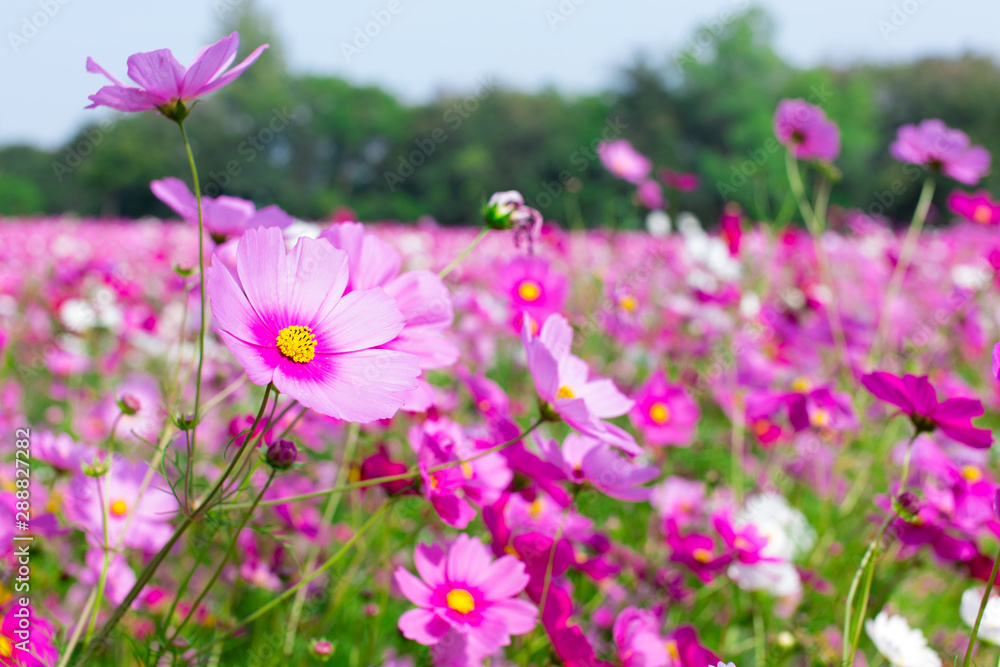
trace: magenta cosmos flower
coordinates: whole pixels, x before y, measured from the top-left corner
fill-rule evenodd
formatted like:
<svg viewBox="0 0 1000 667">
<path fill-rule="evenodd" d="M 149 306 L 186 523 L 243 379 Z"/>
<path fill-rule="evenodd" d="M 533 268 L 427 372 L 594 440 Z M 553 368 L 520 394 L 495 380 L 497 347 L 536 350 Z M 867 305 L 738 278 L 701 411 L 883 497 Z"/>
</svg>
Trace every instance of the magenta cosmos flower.
<svg viewBox="0 0 1000 667">
<path fill-rule="evenodd" d="M 486 656 L 509 644 L 511 636 L 528 633 L 536 626 L 537 608 L 529 602 L 515 598 L 525 589 L 529 581 L 524 564 L 513 556 L 504 556 L 494 561 L 486 547 L 476 538 L 461 533 L 447 551 L 438 545 L 420 545 L 415 549 L 414 560 L 419 578 L 400 566 L 393 577 L 404 596 L 419 607 L 402 614 L 397 625 L 405 637 L 424 645 L 436 645 L 450 630 L 465 636 L 474 654 Z"/>
<path fill-rule="evenodd" d="M 505 265 L 500 271 L 499 288 L 509 296 L 513 325 L 518 333 L 523 325 L 523 316 L 526 312 L 534 321 L 543 321 L 550 315 L 561 311 L 566 301 L 568 282 L 566 276 L 552 268 L 549 261 L 536 255 L 520 256 Z"/>
<path fill-rule="evenodd" d="M 862 384 L 876 397 L 900 408 L 911 420 L 918 432 L 930 432 L 938 429 L 952 439 L 977 449 L 989 448 L 993 442 L 990 430 L 974 427 L 971 420 L 984 412 L 982 404 L 979 400 L 966 398 L 951 398 L 939 403 L 935 390 L 926 376 L 919 377 L 908 374 L 901 378 L 886 372 L 879 371 L 862 376 Z"/>
<path fill-rule="evenodd" d="M 648 444 L 685 446 L 689 445 L 700 417 L 700 410 L 697 404 L 680 385 L 670 385 L 662 370 L 657 370 L 633 397 L 635 404 L 630 413 L 631 421 L 644 435 Z"/>
<path fill-rule="evenodd" d="M 287 254 L 281 231 L 277 227 L 245 231 L 237 246 L 237 280 L 215 255 L 207 276 L 212 312 L 219 324 L 217 331 L 255 384 L 273 383 L 275 388 L 320 413 L 356 423 L 392 417 L 404 403 L 400 393 L 415 388 L 419 369 L 417 356 L 381 347 L 398 336 L 406 323 L 394 300 L 380 288 L 358 290 L 345 294 L 348 282 L 348 256 L 322 239 L 300 238 L 291 252 Z"/>
<path fill-rule="evenodd" d="M 973 194 L 967 193 L 960 190 L 954 190 L 948 195 L 947 206 L 958 215 L 970 221 L 983 225 L 994 226 L 1000 224 L 1000 202 L 994 201 L 987 191 L 979 191 Z"/>
<path fill-rule="evenodd" d="M 819 107 L 800 99 L 786 99 L 779 102 L 773 121 L 774 131 L 779 141 L 791 150 L 798 159 L 832 161 L 838 157 L 840 150 L 840 131 L 835 123 L 827 119 L 825 112 Z"/>
<path fill-rule="evenodd" d="M 598 145 L 597 152 L 605 168 L 615 176 L 637 185 L 646 179 L 651 172 L 652 164 L 650 160 L 636 151 L 630 142 L 624 139 L 620 139 L 610 142 L 602 142 Z"/>
<path fill-rule="evenodd" d="M 183 67 L 167 48 L 128 57 L 128 75 L 139 87 L 126 85 L 106 71 L 91 58 L 87 59 L 87 72 L 102 74 L 114 84 L 105 86 L 89 98 L 93 103 L 86 108 L 106 106 L 123 111 L 142 111 L 155 109 L 175 120 L 182 121 L 190 110 L 190 106 L 198 97 L 223 87 L 234 80 L 254 62 L 268 45 L 259 46 L 240 64 L 227 71 L 235 59 L 239 44 L 239 34 L 234 33 L 201 50 L 188 68 Z"/>
<path fill-rule="evenodd" d="M 935 119 L 923 120 L 919 125 L 904 125 L 898 131 L 897 138 L 890 148 L 891 155 L 898 160 L 939 169 L 944 174 L 966 185 L 974 185 L 989 172 L 991 157 L 988 150 L 980 146 L 970 146 L 969 137 L 962 131 L 949 128 L 941 120 Z"/>
<path fill-rule="evenodd" d="M 271 227 L 286 228 L 295 220 L 277 206 L 273 205 L 257 210 L 253 202 L 235 197 L 223 196 L 215 198 L 202 196 L 202 219 L 204 228 L 218 244 L 229 238 L 241 235 L 245 230 L 260 227 Z M 176 178 L 171 177 L 151 182 L 150 187 L 153 193 L 186 221 L 192 224 L 198 225 L 198 213 L 197 200 L 184 182 Z"/>
<path fill-rule="evenodd" d="M 528 366 L 543 406 L 543 415 L 550 413 L 549 417 L 563 420 L 579 432 L 620 448 L 629 454 L 636 455 L 642 451 L 632 436 L 619 427 L 603 420 L 626 414 L 633 406 L 633 402 L 621 393 L 610 379 L 590 379 L 587 363 L 571 353 L 573 330 L 563 315 L 553 314 L 547 318 L 537 336 L 533 335 L 534 324 L 529 315 L 525 317 L 522 332 L 522 341 L 526 351 Z"/>
</svg>

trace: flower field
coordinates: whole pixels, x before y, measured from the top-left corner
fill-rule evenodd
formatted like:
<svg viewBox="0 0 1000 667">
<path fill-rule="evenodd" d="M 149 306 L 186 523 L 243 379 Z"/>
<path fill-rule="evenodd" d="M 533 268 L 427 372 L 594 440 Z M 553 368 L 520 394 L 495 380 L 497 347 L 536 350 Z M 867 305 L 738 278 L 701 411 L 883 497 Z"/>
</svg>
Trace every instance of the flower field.
<svg viewBox="0 0 1000 667">
<path fill-rule="evenodd" d="M 1000 405 L 999 205 L 985 192 L 950 191 L 953 225 L 923 229 L 936 187 L 975 186 L 989 168 L 990 154 L 935 119 L 901 128 L 891 152 L 924 182 L 912 222 L 901 230 L 856 209 L 827 209 L 841 136 L 822 110 L 801 100 L 784 100 L 773 121 L 801 221 L 754 221 L 730 205 L 718 225 L 664 212 L 668 199 L 681 199 L 696 175 L 660 172 L 625 139 L 598 149 L 606 171 L 633 187 L 647 230 L 582 231 L 543 217 L 516 192 L 498 192 L 483 206 L 481 227 L 296 220 L 279 209 L 231 197 L 205 198 L 172 176 L 150 186 L 181 220 L 0 219 L 0 418 L 4 438 L 0 665 L 538 665 L 653 667 L 996 664 L 1000 653 L 1000 602 L 991 591 L 1000 561 L 1000 482 L 991 448 Z M 237 35 L 206 48 L 188 69 L 166 52 L 133 55 L 126 86 L 91 60 L 87 68 L 112 80 L 91 101 L 128 112 L 157 113 L 183 129 L 195 99 L 234 80 L 265 48 L 232 69 Z"/>
</svg>

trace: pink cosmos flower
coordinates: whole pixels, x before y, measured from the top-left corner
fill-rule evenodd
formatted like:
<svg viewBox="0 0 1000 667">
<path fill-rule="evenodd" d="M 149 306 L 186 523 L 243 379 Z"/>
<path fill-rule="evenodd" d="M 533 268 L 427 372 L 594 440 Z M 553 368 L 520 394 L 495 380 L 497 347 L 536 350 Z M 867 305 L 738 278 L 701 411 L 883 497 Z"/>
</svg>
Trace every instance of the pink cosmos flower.
<svg viewBox="0 0 1000 667">
<path fill-rule="evenodd" d="M 990 448 L 993 436 L 989 430 L 975 427 L 971 422 L 972 418 L 983 414 L 983 406 L 979 400 L 966 398 L 952 398 L 939 402 L 935 391 L 925 375 L 920 377 L 908 374 L 902 378 L 883 371 L 876 372 L 862 376 L 862 384 L 876 397 L 900 408 L 909 418 L 918 432 L 929 432 L 938 429 L 950 438 L 974 448 L 981 449 Z"/>
<path fill-rule="evenodd" d="M 167 542 L 173 531 L 170 522 L 177 513 L 178 505 L 166 481 L 156 472 L 141 498 L 139 492 L 149 467 L 145 464 L 134 464 L 122 459 L 116 459 L 107 474 L 99 478 L 84 477 L 82 473 L 78 473 L 81 483 L 76 487 L 78 496 L 87 496 L 65 505 L 68 518 L 84 530 L 91 545 L 104 548 L 104 519 L 106 515 L 107 543 L 112 548 L 119 543 L 149 552 L 156 552 Z M 101 493 L 96 492 L 99 483 Z"/>
<path fill-rule="evenodd" d="M 526 351 L 528 366 L 540 398 L 551 410 L 579 432 L 620 448 L 629 454 L 636 455 L 642 451 L 632 436 L 619 427 L 603 420 L 626 414 L 635 404 L 618 390 L 610 379 L 588 379 L 589 371 L 586 362 L 571 353 L 573 331 L 566 319 L 557 313 L 546 318 L 538 335 L 533 337 L 533 321 L 527 316 L 522 329 L 522 341 Z"/>
<path fill-rule="evenodd" d="M 565 303 L 567 292 L 567 276 L 552 269 L 550 261 L 538 256 L 519 256 L 501 268 L 499 286 L 509 297 L 515 331 L 520 331 L 523 325 L 523 313 L 528 313 L 534 321 L 543 321 L 550 315 L 561 311 Z"/>
<path fill-rule="evenodd" d="M 320 238 L 328 241 L 332 246 L 345 252 L 349 268 L 347 293 L 357 290 L 368 290 L 381 287 L 395 302 L 405 321 L 404 327 L 394 339 L 385 344 L 385 348 L 417 355 L 422 369 L 437 369 L 452 365 L 458 359 L 458 349 L 445 333 L 452 323 L 454 316 L 452 300 L 449 290 L 435 273 L 425 270 L 401 271 L 402 258 L 393 247 L 372 234 L 366 233 L 361 223 L 340 223 L 320 233 Z"/>
<path fill-rule="evenodd" d="M 261 45 L 236 67 L 228 69 L 235 59 L 239 44 L 239 34 L 234 33 L 201 50 L 188 68 L 183 67 L 167 49 L 135 54 L 128 58 L 128 75 L 139 87 L 128 86 L 108 73 L 91 58 L 87 58 L 87 72 L 102 74 L 114 84 L 105 86 L 89 98 L 93 103 L 86 108 L 106 106 L 122 111 L 142 111 L 156 109 L 172 119 L 182 121 L 197 98 L 227 85 L 234 80 L 254 62 L 268 45 Z"/>
<path fill-rule="evenodd" d="M 699 522 L 706 512 L 707 500 L 706 491 L 704 482 L 691 480 L 676 476 L 671 476 L 653 488 L 650 497 L 650 502 L 665 522 L 671 522 L 679 528 L 687 527 Z"/>
<path fill-rule="evenodd" d="M 987 191 L 981 191 L 971 194 L 958 190 L 954 190 L 948 195 L 947 204 L 952 211 L 966 219 L 979 224 L 994 226 L 1000 224 L 1000 202 L 995 201 Z"/>
<path fill-rule="evenodd" d="M 215 255 L 207 276 L 212 312 L 218 322 L 220 335 L 255 385 L 273 383 L 276 389 L 322 414 L 349 421 L 365 422 L 392 417 L 404 403 L 400 393 L 415 388 L 419 368 L 416 356 L 383 347 L 400 334 L 406 322 L 395 301 L 380 288 L 361 289 L 345 294 L 348 283 L 348 256 L 323 239 L 300 238 L 291 252 L 287 254 L 281 230 L 272 228 L 245 231 L 236 251 L 239 283 Z"/>
<path fill-rule="evenodd" d="M 617 648 L 622 667 L 670 667 L 674 664 L 673 659 L 667 649 L 665 640 L 660 633 L 661 622 L 652 612 L 631 607 L 627 607 L 620 612 L 614 624 L 612 634 Z"/>
<path fill-rule="evenodd" d="M 290 226 L 295 219 L 280 209 L 276 204 L 257 210 L 253 202 L 235 197 L 223 196 L 215 198 L 202 196 L 202 219 L 204 228 L 218 244 L 229 238 L 241 235 L 245 230 L 260 227 L 273 227 L 284 228 Z M 154 194 L 178 214 L 184 220 L 194 225 L 198 224 L 197 200 L 184 182 L 176 178 L 171 177 L 151 182 L 150 187 Z"/>
<path fill-rule="evenodd" d="M 56 632 L 51 623 L 37 614 L 34 605 L 20 606 L 17 602 L 19 596 L 15 596 L 0 614 L 0 665 L 23 667 L 49 667 L 57 664 L 60 654 L 55 642 Z M 27 616 L 15 615 L 26 609 Z M 26 629 L 23 621 L 28 621 Z"/>
<path fill-rule="evenodd" d="M 825 112 L 819 107 L 800 99 L 785 99 L 779 102 L 773 121 L 774 132 L 780 142 L 793 151 L 796 158 L 808 160 L 820 160 L 831 162 L 836 159 L 840 151 L 840 134 L 838 126 L 827 118 Z"/>
<path fill-rule="evenodd" d="M 628 502 L 640 502 L 649 499 L 651 488 L 642 485 L 656 478 L 660 472 L 657 467 L 637 465 L 610 446 L 593 438 L 570 433 L 565 438 L 561 448 L 555 440 L 541 440 L 540 447 L 550 462 L 562 470 L 568 480 L 578 484 L 589 483 L 609 497 Z"/>
<path fill-rule="evenodd" d="M 657 181 L 650 179 L 645 179 L 638 185 L 636 193 L 639 200 L 644 207 L 653 210 L 661 210 L 666 206 L 666 201 L 663 195 L 662 188 Z"/>
<path fill-rule="evenodd" d="M 644 435 L 648 444 L 685 446 L 689 445 L 700 417 L 700 410 L 698 405 L 682 386 L 670 384 L 662 370 L 657 370 L 633 397 L 635 403 L 629 415 L 632 422 Z"/>
<path fill-rule="evenodd" d="M 415 549 L 414 560 L 419 578 L 400 566 L 393 576 L 404 596 L 419 607 L 402 614 L 397 625 L 404 636 L 425 645 L 436 645 L 450 630 L 464 635 L 476 655 L 487 656 L 510 643 L 510 636 L 528 633 L 536 626 L 537 608 L 529 602 L 515 598 L 527 586 L 529 578 L 522 563 L 512 556 L 504 556 L 494 561 L 487 548 L 478 538 L 460 534 L 447 550 L 438 545 L 420 545 Z"/>
<path fill-rule="evenodd" d="M 624 139 L 620 139 L 610 142 L 602 142 L 598 145 L 597 152 L 605 168 L 615 176 L 637 185 L 647 178 L 652 168 L 652 164 L 650 160 L 636 151 L 630 142 Z"/>
<path fill-rule="evenodd" d="M 726 242 L 731 256 L 737 256 L 739 253 L 740 245 L 743 233 L 742 226 L 742 211 L 738 204 L 730 202 L 724 208 L 720 221 L 720 234 Z"/>
<path fill-rule="evenodd" d="M 658 175 L 659 179 L 669 188 L 684 192 L 695 190 L 699 184 L 699 179 L 697 175 L 693 174 L 674 171 L 668 168 L 659 169 Z"/>
<path fill-rule="evenodd" d="M 940 169 L 942 173 L 966 185 L 974 185 L 989 172 L 991 157 L 988 150 L 980 146 L 971 146 L 968 136 L 962 131 L 948 128 L 943 121 L 936 119 L 923 120 L 919 125 L 905 125 L 899 129 L 896 141 L 890 146 L 890 152 L 893 157 L 901 161 Z"/>
</svg>

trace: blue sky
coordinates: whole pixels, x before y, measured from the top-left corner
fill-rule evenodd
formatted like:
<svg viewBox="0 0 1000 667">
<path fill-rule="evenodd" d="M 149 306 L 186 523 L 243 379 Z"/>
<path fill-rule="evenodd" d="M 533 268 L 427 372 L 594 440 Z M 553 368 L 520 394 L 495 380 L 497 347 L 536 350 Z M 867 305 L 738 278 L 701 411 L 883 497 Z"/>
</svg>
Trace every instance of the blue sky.
<svg viewBox="0 0 1000 667">
<path fill-rule="evenodd" d="M 485 76 L 495 77 L 504 85 L 534 91 L 549 84 L 569 93 L 597 91 L 612 84 L 616 70 L 642 51 L 659 60 L 683 49 L 699 24 L 724 21 L 729 13 L 747 6 L 749 0 L 702 0 L 696 3 L 658 0 L 280 0 L 256 0 L 259 7 L 271 16 L 293 71 L 334 74 L 358 82 L 378 84 L 411 101 L 424 100 L 441 91 L 473 90 Z M 182 63 L 188 63 L 199 47 L 219 37 L 218 17 L 245 0 L 3 0 L 0 15 L 0 85 L 6 94 L 0 117 L 0 144 L 26 142 L 51 147 L 67 139 L 75 129 L 101 112 L 83 111 L 88 96 L 104 81 L 84 71 L 85 58 L 89 55 L 124 79 L 126 58 L 133 52 L 170 47 Z M 957 55 L 969 51 L 1000 56 L 1000 42 L 994 37 L 1000 21 L 1000 3 L 983 0 L 763 0 L 757 3 L 776 17 L 778 50 L 795 64 L 903 61 L 926 55 Z M 374 37 L 360 49 L 355 41 L 358 31 L 379 17 L 386 26 L 368 26 Z"/>
</svg>

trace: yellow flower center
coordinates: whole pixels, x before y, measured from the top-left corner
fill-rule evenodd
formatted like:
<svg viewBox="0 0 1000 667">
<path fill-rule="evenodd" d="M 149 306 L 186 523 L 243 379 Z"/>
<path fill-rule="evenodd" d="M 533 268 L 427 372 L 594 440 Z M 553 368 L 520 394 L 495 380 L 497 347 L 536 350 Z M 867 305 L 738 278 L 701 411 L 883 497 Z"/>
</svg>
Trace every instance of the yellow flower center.
<svg viewBox="0 0 1000 667">
<path fill-rule="evenodd" d="M 982 479 L 982 472 L 978 467 L 970 464 L 963 467 L 961 471 L 963 478 L 970 482 L 976 482 Z"/>
<path fill-rule="evenodd" d="M 504 546 L 504 552 L 509 555 L 513 556 L 519 559 L 521 558 L 515 548 L 511 545 Z"/>
<path fill-rule="evenodd" d="M 457 612 L 463 614 L 467 614 L 474 610 L 475 606 L 473 598 L 469 592 L 463 589 L 453 589 L 447 594 L 446 599 L 448 607 Z"/>
<path fill-rule="evenodd" d="M 694 550 L 692 554 L 695 559 L 700 562 L 705 563 L 711 560 L 712 554 L 708 549 L 700 548 Z"/>
<path fill-rule="evenodd" d="M 665 642 L 665 647 L 668 653 L 671 657 L 674 662 L 680 662 L 680 656 L 678 646 L 676 641 L 671 639 Z"/>
<path fill-rule="evenodd" d="M 13 655 L 13 648 L 11 642 L 4 636 L 0 634 L 0 657 L 8 658 Z"/>
<path fill-rule="evenodd" d="M 517 292 L 520 298 L 526 301 L 531 302 L 536 301 L 541 295 L 541 286 L 536 282 L 532 280 L 524 280 L 518 285 Z"/>
<path fill-rule="evenodd" d="M 111 514 L 117 517 L 124 516 L 127 512 L 128 509 L 126 503 L 122 500 L 116 500 L 111 504 L 110 509 Z"/>
<path fill-rule="evenodd" d="M 282 329 L 277 336 L 276 344 L 282 354 L 287 358 L 297 363 L 307 363 L 315 357 L 316 340 L 312 330 L 307 326 L 294 325 Z"/>
<path fill-rule="evenodd" d="M 794 391 L 802 393 L 805 393 L 810 391 L 812 387 L 812 383 L 808 379 L 804 377 L 799 377 L 793 381 L 791 386 Z"/>
<path fill-rule="evenodd" d="M 634 296 L 630 295 L 625 295 L 620 297 L 618 301 L 620 307 L 632 313 L 638 306 L 638 300 Z"/>
<path fill-rule="evenodd" d="M 974 221 L 981 224 L 986 224 L 990 222 L 992 218 L 992 211 L 990 207 L 984 204 L 980 204 L 975 208 L 972 216 Z"/>
<path fill-rule="evenodd" d="M 822 427 L 828 426 L 831 422 L 831 418 L 830 414 L 827 410 L 820 408 L 816 408 L 810 416 L 810 421 L 813 426 Z"/>
<path fill-rule="evenodd" d="M 479 410 L 483 412 L 487 412 L 491 409 L 491 405 L 490 401 L 486 399 L 479 400 L 478 406 Z"/>
<path fill-rule="evenodd" d="M 531 504 L 529 508 L 529 513 L 532 518 L 538 518 L 542 511 L 543 505 L 540 499 L 535 499 Z"/>
<path fill-rule="evenodd" d="M 734 545 L 737 549 L 746 551 L 752 549 L 752 544 L 746 539 L 742 537 L 736 537 L 734 541 Z"/>
<path fill-rule="evenodd" d="M 649 416 L 654 422 L 661 425 L 666 423 L 670 420 L 671 414 L 669 409 L 663 402 L 654 402 L 649 409 Z"/>
<path fill-rule="evenodd" d="M 555 397 L 557 399 L 571 399 L 576 397 L 574 393 L 570 387 L 563 385 L 559 389 Z"/>
<path fill-rule="evenodd" d="M 473 469 L 469 463 L 463 462 L 460 466 L 464 477 L 470 481 L 473 477 Z"/>
</svg>

